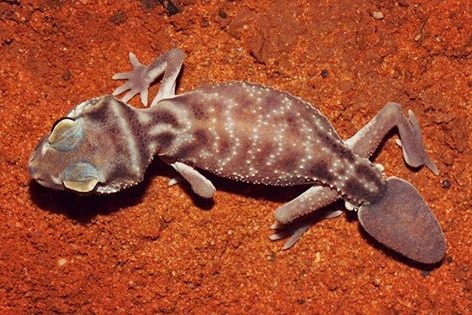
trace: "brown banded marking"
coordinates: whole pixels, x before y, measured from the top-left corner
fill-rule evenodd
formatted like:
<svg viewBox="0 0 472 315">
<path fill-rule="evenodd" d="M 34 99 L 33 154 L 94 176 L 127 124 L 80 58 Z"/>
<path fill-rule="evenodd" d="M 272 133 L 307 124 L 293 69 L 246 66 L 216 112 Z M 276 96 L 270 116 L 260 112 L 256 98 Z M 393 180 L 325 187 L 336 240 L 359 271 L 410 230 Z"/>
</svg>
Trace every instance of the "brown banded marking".
<svg viewBox="0 0 472 315">
<path fill-rule="evenodd" d="M 202 128 L 198 129 L 197 129 L 193 132 L 194 136 L 198 142 L 200 144 L 204 146 L 209 145 L 211 144 L 211 140 L 208 131 Z"/>
<path fill-rule="evenodd" d="M 165 151 L 169 150 L 170 146 L 171 148 L 176 137 L 175 133 L 168 131 L 163 131 L 154 137 L 154 141 L 155 141 L 159 144 L 160 150 Z"/>
<path fill-rule="evenodd" d="M 153 154 L 166 157 L 176 157 L 178 151 L 188 144 L 193 142 L 195 139 L 191 131 L 193 126 L 192 122 L 189 118 L 189 113 L 175 104 L 168 101 L 163 101 L 157 106 L 155 106 L 149 110 L 154 116 L 154 124 L 149 127 L 147 132 L 149 139 L 149 148 L 153 150 Z M 159 142 L 164 140 L 164 143 Z"/>
<path fill-rule="evenodd" d="M 382 197 L 386 184 L 379 170 L 371 165 L 367 160 L 362 163 L 355 165 L 355 175 L 348 178 L 345 182 L 345 190 L 353 200 L 359 202 L 363 201 L 369 203 L 373 203 Z"/>
<path fill-rule="evenodd" d="M 234 122 L 233 111 L 238 105 L 231 96 L 224 100 L 218 95 L 213 94 L 212 98 L 206 99 L 200 106 L 209 106 L 209 113 L 210 117 L 207 117 L 208 125 L 208 130 L 212 138 L 211 149 L 209 148 L 213 154 L 218 156 L 215 166 L 217 172 L 221 173 L 229 162 L 233 160 L 234 154 L 238 152 L 241 144 L 238 137 L 234 132 L 235 123 Z M 223 101 L 225 102 L 226 106 L 222 107 L 212 105 Z"/>
<path fill-rule="evenodd" d="M 320 160 L 312 164 L 309 170 L 310 175 L 314 178 L 315 178 L 329 185 L 333 185 L 333 182 L 336 180 L 332 173 L 329 171 L 330 167 L 328 162 L 324 160 Z"/>
<path fill-rule="evenodd" d="M 168 125 L 173 128 L 178 128 L 182 127 L 182 123 L 180 122 L 179 121 L 178 116 L 179 116 L 177 112 L 173 112 L 168 109 L 162 109 L 158 107 L 157 109 L 152 112 L 152 114 L 154 117 L 154 122 L 156 125 L 159 124 Z"/>
<path fill-rule="evenodd" d="M 306 140 L 301 144 L 304 157 L 299 160 L 300 165 L 296 173 L 303 175 L 300 177 L 307 177 L 307 173 L 302 170 L 306 168 L 311 169 L 311 180 L 323 182 L 331 187 L 336 187 L 340 192 L 357 201 L 362 200 L 372 200 L 372 195 L 379 192 L 383 184 L 380 172 L 370 168 L 370 162 L 357 158 L 343 143 L 326 118 L 308 104 L 297 98 L 289 99 L 286 94 L 282 99 L 282 104 L 274 114 L 279 114 L 281 119 L 276 115 L 269 116 L 268 120 L 283 122 L 280 129 L 276 132 L 274 137 L 277 148 L 273 154 L 269 155 L 268 164 L 277 169 L 283 170 L 294 169 L 287 166 L 286 154 L 294 155 L 285 147 L 281 146 L 283 140 L 295 136 Z M 292 128 L 293 135 L 288 134 L 286 126 L 287 121 L 294 122 L 293 118 L 289 121 L 287 115 L 294 106 L 295 101 L 301 101 L 311 113 L 310 117 L 300 117 L 300 112 L 297 112 L 296 127 Z M 369 191 L 369 194 L 361 193 L 364 188 Z M 318 163 L 310 168 L 310 163 Z M 349 180 L 349 185 L 344 184 Z M 282 175 L 280 180 L 284 180 Z M 289 176 L 294 174 L 286 174 Z"/>
<path fill-rule="evenodd" d="M 69 116 L 77 119 L 90 126 L 100 126 L 103 130 L 98 130 L 91 127 L 88 132 L 92 133 L 86 138 L 94 141 L 84 141 L 82 151 L 91 152 L 98 152 L 103 151 L 96 146 L 105 146 L 109 154 L 108 156 L 96 157 L 99 164 L 104 163 L 110 167 L 103 167 L 107 180 L 111 182 L 117 178 L 123 178 L 125 173 L 129 174 L 130 178 L 137 180 L 142 176 L 151 156 L 145 149 L 147 146 L 147 135 L 143 134 L 142 124 L 137 116 L 136 111 L 125 104 L 112 97 L 104 96 L 82 103 L 70 112 Z M 108 172 L 112 164 L 104 162 L 112 156 L 114 157 L 114 164 L 118 165 L 121 172 L 120 176 L 116 177 Z M 120 155 L 115 156 L 120 151 Z"/>
<path fill-rule="evenodd" d="M 239 154 L 240 142 L 234 131 L 234 126 L 233 111 L 239 104 L 230 96 L 212 92 L 215 87 L 210 87 L 203 93 L 189 93 L 178 97 L 178 105 L 187 109 L 194 119 L 194 132 L 196 140 L 200 145 L 193 147 L 194 153 L 205 163 L 214 167 L 214 172 L 218 174 L 224 170 L 227 163 L 234 161 L 235 155 Z M 187 155 L 185 158 L 191 161 L 191 157 Z M 189 154 L 190 150 L 181 153 Z M 203 135 L 204 144 L 200 139 Z M 226 106 L 218 106 L 222 104 Z M 201 133 L 204 129 L 205 133 Z"/>
<path fill-rule="evenodd" d="M 111 112 L 112 112 L 118 127 L 118 129 L 122 136 L 120 139 L 126 142 L 126 146 L 129 157 L 129 167 L 130 173 L 137 175 L 143 173 L 145 167 L 147 166 L 148 162 L 143 159 L 142 153 L 144 152 L 145 144 L 144 145 L 146 139 L 141 132 L 140 124 L 133 110 L 128 108 L 121 103 L 117 102 L 115 99 L 109 98 Z"/>
</svg>

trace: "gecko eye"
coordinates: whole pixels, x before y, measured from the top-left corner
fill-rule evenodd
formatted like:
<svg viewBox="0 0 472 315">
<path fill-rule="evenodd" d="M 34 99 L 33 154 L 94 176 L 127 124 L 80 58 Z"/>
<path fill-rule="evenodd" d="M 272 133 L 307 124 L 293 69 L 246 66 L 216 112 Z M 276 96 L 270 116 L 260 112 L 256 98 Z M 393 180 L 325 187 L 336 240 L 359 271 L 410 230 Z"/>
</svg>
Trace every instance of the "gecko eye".
<svg viewBox="0 0 472 315">
<path fill-rule="evenodd" d="M 52 130 L 48 138 L 49 144 L 54 148 L 60 151 L 69 151 L 73 149 L 83 137 L 83 132 L 81 123 L 69 117 L 66 117 L 59 120 L 53 125 Z"/>
<path fill-rule="evenodd" d="M 99 175 L 97 169 L 92 165 L 88 163 L 84 163 L 80 162 L 82 163 L 77 163 L 70 166 L 65 169 L 63 175 L 63 183 L 64 187 L 75 192 L 82 193 L 88 193 L 92 192 L 96 189 L 99 182 Z"/>
</svg>

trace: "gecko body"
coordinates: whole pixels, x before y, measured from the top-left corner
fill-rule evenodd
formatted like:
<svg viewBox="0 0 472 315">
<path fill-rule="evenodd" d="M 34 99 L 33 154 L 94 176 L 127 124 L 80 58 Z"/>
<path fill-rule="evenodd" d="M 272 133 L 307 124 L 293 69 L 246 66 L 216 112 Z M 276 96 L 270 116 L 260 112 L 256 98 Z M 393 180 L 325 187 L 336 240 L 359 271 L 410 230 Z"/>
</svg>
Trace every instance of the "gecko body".
<svg viewBox="0 0 472 315">
<path fill-rule="evenodd" d="M 42 139 L 30 158 L 29 169 L 31 177 L 44 186 L 55 189 L 66 189 L 81 193 L 113 193 L 141 182 L 146 169 L 155 155 L 172 166 L 191 186 L 195 193 L 205 198 L 211 198 L 215 192 L 214 185 L 197 170 L 202 169 L 226 178 L 249 183 L 281 186 L 308 185 L 313 186 L 300 196 L 276 210 L 277 229 L 339 198 L 345 199 L 347 207 L 359 210 L 359 220 L 366 230 L 381 242 L 413 260 L 425 263 L 435 263 L 443 258 L 445 250 L 445 243 L 440 227 L 431 211 L 411 184 L 395 177 L 385 178 L 380 168 L 368 159 L 388 131 L 395 126 L 399 129 L 404 160 L 413 167 L 427 165 L 436 175 L 439 171 L 426 154 L 418 124 L 412 111 L 406 119 L 397 103 L 388 103 L 362 130 L 344 142 L 324 115 L 308 103 L 290 94 L 256 84 L 241 82 L 234 82 L 206 85 L 175 96 L 175 82 L 183 60 L 183 52 L 174 48 L 148 66 L 141 65 L 132 54 L 133 72 L 116 74 L 114 78 L 129 80 L 113 94 L 129 91 L 121 100 L 111 95 L 94 98 L 81 103 L 54 125 L 50 133 Z M 126 104 L 129 99 L 140 92 L 142 103 L 147 104 L 147 87 L 163 73 L 160 90 L 148 109 L 139 109 Z M 431 231 L 412 240 L 407 239 L 417 232 L 419 226 L 405 223 L 405 219 L 422 216 L 420 228 Z M 305 230 L 306 226 L 293 233 L 285 247 L 290 247 Z M 271 239 L 283 238 L 283 233 L 275 233 Z M 397 236 L 392 242 L 392 235 L 405 234 L 409 237 Z M 384 218 L 392 222 L 382 223 Z"/>
</svg>

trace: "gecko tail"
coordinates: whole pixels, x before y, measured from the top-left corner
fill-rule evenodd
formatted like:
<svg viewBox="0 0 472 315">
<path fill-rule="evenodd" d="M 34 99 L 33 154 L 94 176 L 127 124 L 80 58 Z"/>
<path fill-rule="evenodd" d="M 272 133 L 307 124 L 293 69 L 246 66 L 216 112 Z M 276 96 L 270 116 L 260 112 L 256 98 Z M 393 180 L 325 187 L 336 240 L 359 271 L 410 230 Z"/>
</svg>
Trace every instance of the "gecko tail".
<svg viewBox="0 0 472 315">
<path fill-rule="evenodd" d="M 437 220 L 418 192 L 415 187 L 405 180 L 395 177 L 391 177 L 387 179 L 387 186 L 386 191 L 382 198 L 374 203 L 361 206 L 358 213 L 359 222 L 367 232 L 379 242 L 414 261 L 425 264 L 434 264 L 440 262 L 444 257 L 446 250 L 446 245 L 443 233 Z"/>
</svg>

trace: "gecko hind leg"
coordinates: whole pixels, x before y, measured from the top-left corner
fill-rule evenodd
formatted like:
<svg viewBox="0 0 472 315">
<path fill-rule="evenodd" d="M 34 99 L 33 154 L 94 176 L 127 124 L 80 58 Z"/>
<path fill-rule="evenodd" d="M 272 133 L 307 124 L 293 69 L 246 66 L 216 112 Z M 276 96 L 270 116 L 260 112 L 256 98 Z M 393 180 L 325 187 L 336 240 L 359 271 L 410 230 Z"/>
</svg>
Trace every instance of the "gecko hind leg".
<svg viewBox="0 0 472 315">
<path fill-rule="evenodd" d="M 325 186 L 313 186 L 294 199 L 276 209 L 275 214 L 276 223 L 274 223 L 270 228 L 276 231 L 269 238 L 274 241 L 288 237 L 282 249 L 284 250 L 293 246 L 313 223 L 325 218 L 331 218 L 339 216 L 342 212 L 341 210 L 330 211 L 324 214 L 315 218 L 308 218 L 299 222 L 294 222 L 298 219 L 314 212 L 323 207 L 336 201 L 339 197 L 337 191 Z"/>
<path fill-rule="evenodd" d="M 338 199 L 338 193 L 334 190 L 325 186 L 312 186 L 302 194 L 287 203 L 276 209 L 275 216 L 276 221 L 282 224 L 287 224 L 295 220 L 327 205 L 330 204 Z"/>
<path fill-rule="evenodd" d="M 341 210 L 334 210 L 319 212 L 317 210 L 323 207 L 324 204 L 330 204 L 338 198 L 336 192 L 327 187 L 318 186 L 314 186 L 301 195 L 290 202 L 282 206 L 276 210 L 276 215 L 282 216 L 289 215 L 284 219 L 291 220 L 284 223 L 277 221 L 271 226 L 271 229 L 276 231 L 269 237 L 272 241 L 288 238 L 284 244 L 282 250 L 288 249 L 294 245 L 308 229 L 313 224 L 323 219 L 327 219 L 337 217 L 344 212 Z M 304 216 L 299 220 L 291 217 L 292 214 Z M 326 197 L 323 201 L 319 196 L 320 190 L 324 190 L 325 191 L 320 193 Z M 307 215 L 316 212 L 316 216 L 311 216 L 307 217 Z M 300 211 L 301 209 L 305 209 L 305 211 Z M 330 194 L 334 191 L 334 195 Z"/>
<path fill-rule="evenodd" d="M 286 250 L 292 247 L 301 237 L 308 229 L 312 225 L 320 220 L 334 218 L 340 216 L 343 212 L 343 210 L 331 210 L 333 211 L 328 211 L 320 216 L 315 217 L 317 218 L 303 220 L 298 224 L 292 223 L 288 229 L 286 225 L 281 224 L 277 222 L 273 224 L 270 228 L 276 231 L 268 237 L 273 241 L 288 238 L 284 244 L 281 250 Z"/>
<path fill-rule="evenodd" d="M 425 150 L 419 125 L 417 119 L 412 111 L 408 111 L 408 118 L 401 112 L 401 105 L 392 102 L 388 102 L 377 115 L 373 118 L 360 130 L 353 136 L 344 142 L 356 153 L 363 157 L 370 157 L 376 149 L 382 140 L 392 128 L 397 127 L 399 132 L 400 140 L 395 142 L 401 145 L 405 162 L 412 167 L 419 167 L 425 164 L 435 175 L 439 175 L 439 171 L 434 163 L 429 158 Z"/>
<path fill-rule="evenodd" d="M 141 102 L 144 106 L 148 106 L 148 91 L 150 86 L 159 76 L 163 75 L 158 93 L 152 101 L 151 106 L 153 106 L 163 99 L 175 96 L 176 80 L 182 66 L 185 55 L 183 51 L 179 49 L 172 49 L 156 59 L 149 65 L 140 64 L 135 54 L 129 52 L 129 58 L 133 68 L 130 72 L 124 72 L 115 74 L 111 79 L 118 80 L 127 80 L 123 85 L 114 90 L 112 94 L 115 96 L 126 92 L 122 99 L 125 103 L 139 93 Z"/>
</svg>

